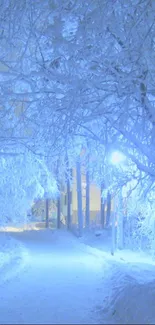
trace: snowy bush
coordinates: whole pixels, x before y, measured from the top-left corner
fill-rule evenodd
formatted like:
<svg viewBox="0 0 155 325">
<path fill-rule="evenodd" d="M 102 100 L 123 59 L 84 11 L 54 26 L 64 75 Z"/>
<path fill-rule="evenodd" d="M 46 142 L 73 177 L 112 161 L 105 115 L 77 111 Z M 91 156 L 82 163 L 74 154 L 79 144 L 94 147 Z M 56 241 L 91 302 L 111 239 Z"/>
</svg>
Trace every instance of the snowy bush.
<svg viewBox="0 0 155 325">
<path fill-rule="evenodd" d="M 128 199 L 127 206 L 128 210 L 127 212 L 127 216 L 125 228 L 125 240 L 126 246 L 129 246 L 134 249 L 148 250 L 154 254 L 155 252 L 155 209 L 154 204 L 147 199 L 138 198 L 136 189 Z"/>
<path fill-rule="evenodd" d="M 27 212 L 31 205 L 34 199 L 43 197 L 45 191 L 49 197 L 53 197 L 58 193 L 56 181 L 46 167 L 45 163 L 36 158 L 33 154 L 26 151 L 24 155 L 12 156 L 7 156 L 7 158 L 0 158 L 0 201 L 1 221 L 1 225 L 8 223 L 22 223 L 26 221 L 27 216 Z"/>
</svg>

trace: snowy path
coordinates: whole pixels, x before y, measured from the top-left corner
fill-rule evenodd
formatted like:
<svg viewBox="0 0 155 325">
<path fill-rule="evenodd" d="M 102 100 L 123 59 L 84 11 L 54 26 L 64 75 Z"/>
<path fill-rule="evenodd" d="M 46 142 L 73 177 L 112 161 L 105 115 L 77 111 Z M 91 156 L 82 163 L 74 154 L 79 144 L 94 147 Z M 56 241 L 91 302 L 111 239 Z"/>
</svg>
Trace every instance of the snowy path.
<svg viewBox="0 0 155 325">
<path fill-rule="evenodd" d="M 29 252 L 29 258 L 27 266 L 25 270 L 21 270 L 21 273 L 8 282 L 1 286 L 0 297 L 0 323 L 6 324 L 7 323 L 55 323 L 59 324 L 64 323 L 86 323 L 100 323 L 97 311 L 97 306 L 101 306 L 103 300 L 101 288 L 104 274 L 103 265 L 100 259 L 87 253 L 72 235 L 67 236 L 62 232 L 59 234 L 46 231 L 39 232 L 29 231 L 25 233 L 19 233 L 14 236 L 25 244 Z"/>
<path fill-rule="evenodd" d="M 148 258 L 138 253 L 134 253 L 130 251 L 118 251 L 113 258 L 108 252 L 95 249 L 82 243 L 68 232 L 62 231 L 53 232 L 49 230 L 43 230 L 41 231 L 34 231 L 20 232 L 12 235 L 27 247 L 29 253 L 24 263 L 24 267 L 20 268 L 16 276 L 10 277 L 2 284 L 2 275 L 0 285 L 0 324 L 34 324 L 38 323 L 43 324 L 102 324 L 155 324 L 155 310 L 154 306 L 155 296 L 155 263 Z M 104 242 L 101 237 L 99 241 Z M 12 267 L 9 272 L 12 273 Z"/>
</svg>

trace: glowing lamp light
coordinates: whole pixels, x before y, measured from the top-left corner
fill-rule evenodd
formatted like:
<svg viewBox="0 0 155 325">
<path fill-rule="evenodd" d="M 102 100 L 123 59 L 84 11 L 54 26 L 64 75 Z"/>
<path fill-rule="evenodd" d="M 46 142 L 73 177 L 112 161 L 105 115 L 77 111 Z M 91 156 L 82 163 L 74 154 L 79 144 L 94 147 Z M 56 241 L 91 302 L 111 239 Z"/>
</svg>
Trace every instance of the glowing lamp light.
<svg viewBox="0 0 155 325">
<path fill-rule="evenodd" d="M 116 165 L 122 163 L 125 159 L 125 158 L 124 154 L 118 151 L 114 152 L 113 152 L 111 156 L 111 160 L 112 164 Z"/>
</svg>

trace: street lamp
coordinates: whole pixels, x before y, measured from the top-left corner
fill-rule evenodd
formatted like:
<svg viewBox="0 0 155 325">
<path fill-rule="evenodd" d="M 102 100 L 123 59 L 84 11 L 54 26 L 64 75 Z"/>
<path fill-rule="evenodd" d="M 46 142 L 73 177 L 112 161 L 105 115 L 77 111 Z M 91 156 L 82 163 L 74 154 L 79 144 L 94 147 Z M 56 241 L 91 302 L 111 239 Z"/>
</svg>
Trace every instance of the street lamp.
<svg viewBox="0 0 155 325">
<path fill-rule="evenodd" d="M 124 162 L 126 157 L 125 156 L 124 154 L 118 151 L 116 151 L 112 153 L 111 156 L 111 163 L 114 165 L 119 165 L 123 162 Z"/>
</svg>

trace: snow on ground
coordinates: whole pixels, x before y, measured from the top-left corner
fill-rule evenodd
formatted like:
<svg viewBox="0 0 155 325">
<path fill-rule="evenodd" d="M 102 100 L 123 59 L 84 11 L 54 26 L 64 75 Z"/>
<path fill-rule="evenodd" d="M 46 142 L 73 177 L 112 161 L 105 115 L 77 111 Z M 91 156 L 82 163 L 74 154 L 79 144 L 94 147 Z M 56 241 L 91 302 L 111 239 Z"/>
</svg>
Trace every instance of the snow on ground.
<svg viewBox="0 0 155 325">
<path fill-rule="evenodd" d="M 96 236 L 88 234 L 81 239 L 74 237 L 71 233 L 64 231 L 41 230 L 39 231 L 30 230 L 11 233 L 14 238 L 27 248 L 30 257 L 26 260 L 27 265 L 25 269 L 20 271 L 16 277 L 10 279 L 10 281 L 1 287 L 0 294 L 0 323 L 24 324 L 29 323 L 33 324 L 37 323 L 74 324 L 102 324 L 106 323 L 121 324 L 143 323 L 150 324 L 155 323 L 155 311 L 154 307 L 155 295 L 155 263 L 148 257 L 127 251 L 118 251 L 115 256 L 111 256 L 109 247 L 110 241 L 103 236 Z"/>
<path fill-rule="evenodd" d="M 24 245 L 20 242 L 13 238 L 7 233 L 3 232 L 0 232 L 0 273 L 1 271 L 0 284 L 1 284 L 8 280 L 12 277 L 23 268 L 27 263 L 28 257 L 28 253 Z"/>
<path fill-rule="evenodd" d="M 106 273 L 103 283 L 104 292 L 103 293 L 103 303 L 98 308 L 98 310 L 104 323 L 119 324 L 155 324 L 155 310 L 154 306 L 155 296 L 155 262 L 150 255 L 142 252 L 134 252 L 130 250 L 116 250 L 114 256 L 110 255 L 111 245 L 110 237 L 105 234 L 105 232 L 97 233 L 97 237 L 93 231 L 85 235 L 81 241 L 85 242 L 88 252 L 95 254 L 100 258 L 106 260 L 110 267 L 108 273 Z M 105 237 L 108 240 L 105 242 Z"/>
<path fill-rule="evenodd" d="M 84 244 L 88 252 L 94 254 L 112 261 L 114 260 L 120 262 L 118 261 L 123 261 L 129 263 L 129 262 L 134 263 L 141 263 L 155 265 L 155 258 L 154 260 L 150 253 L 146 254 L 148 253 L 141 251 L 133 251 L 129 249 L 124 249 L 122 250 L 116 249 L 114 254 L 115 258 L 111 255 L 111 249 L 112 243 L 111 238 L 111 234 L 109 230 L 96 231 L 94 230 L 89 232 L 85 232 L 83 237 L 79 239 L 80 242 Z"/>
<path fill-rule="evenodd" d="M 106 316 L 108 323 L 123 324 L 148 324 L 155 323 L 155 311 L 154 307 L 155 295 L 155 287 L 154 268 L 144 264 L 138 266 L 136 265 L 129 266 L 121 264 L 121 265 L 113 265 L 113 273 L 107 277 L 110 284 L 103 302 L 103 306 L 100 310 L 102 317 Z"/>
<path fill-rule="evenodd" d="M 105 266 L 103 271 L 103 266 L 98 258 L 86 252 L 75 237 L 69 233 L 61 231 L 59 232 L 54 232 L 50 230 L 43 230 L 39 231 L 29 231 L 13 233 L 14 238 L 18 239 L 26 246 L 29 251 L 29 261 L 25 272 L 22 272 L 0 290 L 0 323 L 6 324 L 7 323 L 41 323 L 54 323 L 59 324 L 66 323 L 71 324 L 86 323 L 99 323 L 98 314 L 94 312 L 94 304 L 97 304 L 98 298 L 100 303 L 99 293 L 103 276 L 108 268 L 105 261 Z"/>
</svg>

